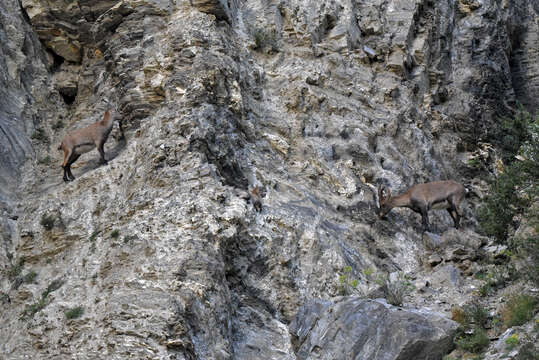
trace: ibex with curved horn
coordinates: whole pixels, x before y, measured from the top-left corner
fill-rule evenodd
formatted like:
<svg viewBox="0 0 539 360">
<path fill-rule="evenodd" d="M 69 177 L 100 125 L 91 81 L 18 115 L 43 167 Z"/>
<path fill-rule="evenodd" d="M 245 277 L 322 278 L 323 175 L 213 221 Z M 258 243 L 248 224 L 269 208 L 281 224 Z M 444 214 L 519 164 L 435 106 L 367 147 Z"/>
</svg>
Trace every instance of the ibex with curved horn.
<svg viewBox="0 0 539 360">
<path fill-rule="evenodd" d="M 379 218 L 383 218 L 395 207 L 407 207 L 416 212 L 422 215 L 423 230 L 428 231 L 429 227 L 428 212 L 433 205 L 444 202 L 448 204 L 447 210 L 454 221 L 455 228 L 459 229 L 459 224 L 462 213 L 459 207 L 462 200 L 465 196 L 467 191 L 464 186 L 452 180 L 446 181 L 438 181 L 415 185 L 408 189 L 405 193 L 392 197 L 389 189 L 378 186 L 379 208 Z M 384 196 L 384 191 L 388 192 Z"/>
<path fill-rule="evenodd" d="M 102 119 L 92 124 L 85 128 L 75 130 L 65 135 L 58 149 L 64 151 L 64 160 L 62 166 L 64 171 L 63 178 L 65 182 L 71 181 L 75 179 L 71 171 L 71 165 L 79 158 L 81 154 L 88 152 L 97 147 L 100 154 L 101 163 L 106 164 L 107 160 L 105 159 L 104 146 L 112 129 L 114 119 L 107 109 Z M 120 121 L 119 124 L 121 137 L 124 138 L 123 130 Z"/>
</svg>

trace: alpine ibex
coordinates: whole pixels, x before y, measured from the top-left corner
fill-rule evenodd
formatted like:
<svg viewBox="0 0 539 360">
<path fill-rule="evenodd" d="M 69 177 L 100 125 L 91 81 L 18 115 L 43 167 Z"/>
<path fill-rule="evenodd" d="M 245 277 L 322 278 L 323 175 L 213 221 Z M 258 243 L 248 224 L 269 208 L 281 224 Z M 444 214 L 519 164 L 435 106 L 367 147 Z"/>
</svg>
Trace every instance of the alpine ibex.
<svg viewBox="0 0 539 360">
<path fill-rule="evenodd" d="M 107 160 L 105 159 L 104 146 L 112 129 L 114 119 L 107 109 L 102 119 L 92 124 L 85 128 L 75 130 L 65 135 L 58 149 L 64 151 L 64 160 L 62 165 L 63 169 L 63 180 L 67 182 L 75 179 L 71 171 L 71 165 L 79 158 L 81 154 L 88 152 L 97 147 L 100 154 L 100 159 L 102 164 L 106 164 Z M 124 137 L 123 129 L 119 121 L 119 125 L 122 138 Z"/>
<path fill-rule="evenodd" d="M 429 227 L 428 212 L 433 205 L 444 202 L 448 204 L 447 210 L 454 221 L 454 225 L 458 230 L 460 220 L 462 213 L 459 207 L 467 191 L 464 186 L 452 180 L 446 181 L 438 181 L 415 185 L 410 188 L 405 193 L 392 197 L 389 189 L 378 186 L 378 194 L 380 206 L 379 211 L 379 219 L 383 218 L 395 207 L 407 207 L 416 212 L 421 214 L 422 218 L 423 230 L 428 231 Z M 387 195 L 383 194 L 386 189 Z"/>
</svg>

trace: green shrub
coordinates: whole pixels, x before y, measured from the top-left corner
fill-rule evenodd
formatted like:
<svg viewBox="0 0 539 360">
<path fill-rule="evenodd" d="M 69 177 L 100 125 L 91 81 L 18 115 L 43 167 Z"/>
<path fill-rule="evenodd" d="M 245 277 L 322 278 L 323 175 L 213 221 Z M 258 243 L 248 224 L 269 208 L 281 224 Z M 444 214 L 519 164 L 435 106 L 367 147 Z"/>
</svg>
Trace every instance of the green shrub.
<svg viewBox="0 0 539 360">
<path fill-rule="evenodd" d="M 39 159 L 38 162 L 39 164 L 46 165 L 50 164 L 52 160 L 50 156 L 48 155 L 43 158 Z"/>
<path fill-rule="evenodd" d="M 48 144 L 49 140 L 44 130 L 40 128 L 36 128 L 34 132 L 31 136 L 31 138 Z"/>
<path fill-rule="evenodd" d="M 516 357 L 515 356 L 515 360 L 539 360 L 539 355 L 536 351 L 535 343 L 531 342 L 525 342 L 521 347 Z"/>
<path fill-rule="evenodd" d="M 23 277 L 23 281 L 26 283 L 33 283 L 38 274 L 33 270 L 31 270 Z"/>
<path fill-rule="evenodd" d="M 534 120 L 529 113 L 522 111 L 510 122 L 506 121 L 502 134 L 503 138 L 501 145 L 504 151 L 503 155 L 505 162 L 509 164 L 498 177 L 492 180 L 490 185 L 489 194 L 484 198 L 477 215 L 482 232 L 487 235 L 495 237 L 499 243 L 508 244 L 508 231 L 513 222 L 513 218 L 518 214 L 526 214 L 529 210 L 532 200 L 539 196 L 539 188 L 537 180 L 539 176 L 539 115 Z M 518 153 L 519 159 L 514 159 Z"/>
<path fill-rule="evenodd" d="M 487 310 L 478 302 L 473 302 L 464 306 L 464 310 L 465 314 L 468 324 L 472 323 L 479 327 L 484 328 L 488 320 L 489 314 Z"/>
<path fill-rule="evenodd" d="M 511 161 L 514 154 L 516 154 L 524 143 L 531 140 L 532 136 L 530 132 L 530 124 L 533 124 L 533 116 L 522 107 L 520 109 L 513 118 L 506 118 L 502 119 L 502 125 L 498 130 L 498 134 L 493 138 L 498 141 L 498 145 L 503 151 L 504 162 Z"/>
<path fill-rule="evenodd" d="M 529 295 L 522 294 L 514 296 L 507 302 L 502 310 L 501 315 L 502 320 L 505 327 L 508 328 L 514 326 L 522 325 L 533 317 L 537 309 L 537 299 Z"/>
<path fill-rule="evenodd" d="M 505 339 L 506 349 L 506 350 L 510 351 L 512 350 L 518 345 L 519 341 L 518 335 L 515 333 L 509 337 Z"/>
<path fill-rule="evenodd" d="M 345 296 L 350 295 L 354 293 L 358 293 L 359 291 L 357 288 L 358 284 L 358 280 L 351 277 L 352 270 L 353 270 L 351 266 L 345 266 L 343 269 L 343 274 L 340 275 L 338 279 L 339 284 L 338 285 L 338 291 L 339 295 Z"/>
<path fill-rule="evenodd" d="M 117 239 L 118 238 L 120 234 L 119 230 L 115 229 L 116 230 L 113 230 L 110 234 L 111 237 L 115 239 Z"/>
<path fill-rule="evenodd" d="M 41 296 L 40 300 L 26 307 L 22 313 L 21 316 L 22 319 L 28 319 L 33 318 L 34 315 L 45 307 L 46 303 L 46 298 Z"/>
<path fill-rule="evenodd" d="M 515 162 L 514 166 L 510 166 L 491 183 L 489 191 L 489 195 L 484 198 L 483 202 L 478 211 L 477 215 L 482 232 L 486 235 L 495 237 L 499 243 L 507 243 L 507 235 L 509 227 L 512 223 L 514 217 L 517 213 L 522 211 L 527 205 L 527 201 L 519 197 L 515 190 L 523 182 L 522 173 L 519 168 L 519 164 Z"/>
<path fill-rule="evenodd" d="M 395 281 L 391 281 L 388 276 L 386 279 L 384 289 L 386 301 L 390 304 L 396 306 L 402 306 L 405 297 L 413 288 L 412 284 L 406 278 L 402 273 L 399 273 L 398 277 Z"/>
<path fill-rule="evenodd" d="M 485 330 L 481 327 L 475 326 L 472 334 L 466 334 L 461 330 L 457 334 L 455 339 L 455 343 L 458 348 L 474 353 L 478 353 L 488 346 L 489 342 L 489 339 Z"/>
<path fill-rule="evenodd" d="M 22 259 L 20 259 L 17 263 L 11 266 L 8 270 L 6 276 L 7 274 L 8 279 L 12 281 L 16 279 L 21 273 L 23 269 L 24 265 L 24 260 Z"/>
<path fill-rule="evenodd" d="M 95 231 L 90 235 L 89 240 L 90 242 L 94 242 L 98 235 L 99 235 L 100 231 L 97 230 Z"/>
<path fill-rule="evenodd" d="M 46 306 L 46 300 L 49 294 L 54 291 L 58 289 L 63 285 L 64 281 L 58 279 L 51 282 L 46 289 L 42 292 L 41 296 L 38 301 L 26 307 L 21 314 L 21 319 L 26 319 L 33 318 L 34 315 L 41 310 Z"/>
<path fill-rule="evenodd" d="M 478 327 L 484 328 L 488 320 L 489 316 L 488 311 L 478 302 L 474 301 L 461 307 L 456 307 L 452 308 L 451 313 L 451 319 L 461 324 L 464 328 L 468 328 L 473 324 Z"/>
<path fill-rule="evenodd" d="M 67 319 L 75 319 L 80 317 L 83 315 L 84 311 L 83 307 L 79 306 L 65 311 L 65 315 Z"/>
<path fill-rule="evenodd" d="M 278 44 L 277 33 L 275 29 L 268 30 L 262 27 L 256 27 L 252 32 L 255 44 L 254 50 L 263 51 L 269 48 L 269 52 L 274 53 L 278 52 L 279 50 Z"/>
<path fill-rule="evenodd" d="M 46 230 L 51 230 L 54 226 L 56 218 L 54 215 L 48 215 L 44 213 L 43 212 L 40 223 Z"/>
<path fill-rule="evenodd" d="M 126 235 L 125 237 L 124 235 L 123 242 L 124 244 L 133 243 L 133 241 L 138 239 L 136 235 Z"/>
<path fill-rule="evenodd" d="M 10 303 L 10 299 L 8 294 L 3 292 L 0 292 L 0 304 L 5 304 Z"/>
<path fill-rule="evenodd" d="M 64 127 L 64 123 L 60 119 L 58 120 L 52 125 L 52 129 L 56 130 L 60 129 Z"/>
</svg>

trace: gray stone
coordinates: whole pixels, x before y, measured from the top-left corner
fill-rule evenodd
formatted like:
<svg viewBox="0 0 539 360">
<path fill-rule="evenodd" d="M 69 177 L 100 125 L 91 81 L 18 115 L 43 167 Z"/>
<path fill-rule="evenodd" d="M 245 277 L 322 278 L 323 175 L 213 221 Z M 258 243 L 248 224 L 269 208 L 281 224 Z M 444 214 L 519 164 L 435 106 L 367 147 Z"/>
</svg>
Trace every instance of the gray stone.
<svg viewBox="0 0 539 360">
<path fill-rule="evenodd" d="M 427 359 L 440 358 L 452 349 L 453 345 L 452 339 L 457 327 L 456 323 L 433 312 L 397 308 L 378 300 L 367 300 L 349 296 L 333 302 L 316 300 L 301 307 L 297 317 L 291 325 L 290 330 L 296 337 L 297 359 Z"/>
<path fill-rule="evenodd" d="M 463 182 L 469 181 L 466 161 L 479 141 L 486 142 L 517 101 L 534 106 L 537 100 L 537 8 L 532 0 L 460 2 L 360 0 L 208 1 L 131 0 L 23 1 L 10 0 L 0 1 L 0 192 L 2 199 L 0 228 L 0 295 L 3 303 L 0 352 L 11 358 L 295 359 L 299 357 L 340 351 L 327 339 L 297 327 L 295 333 L 325 346 L 304 350 L 288 331 L 302 303 L 314 298 L 332 299 L 346 289 L 375 296 L 379 278 L 399 271 L 419 284 L 428 282 L 432 285 L 406 295 L 407 303 L 442 311 L 468 300 L 475 281 L 459 274 L 472 268 L 484 241 L 474 231 L 474 196 L 464 208 L 463 232 L 455 232 L 447 210 L 429 212 L 433 232 L 422 237 L 420 217 L 407 209 L 394 210 L 385 221 L 376 217 L 376 184 L 383 183 L 397 192 L 419 182 L 450 178 Z M 110 105 L 121 113 L 128 141 L 116 141 L 117 126 L 105 146 L 108 166 L 100 166 L 95 151 L 82 155 L 72 167 L 76 180 L 65 185 L 61 179 L 62 154 L 56 150 L 65 132 L 94 123 Z M 431 342 L 416 341 L 414 336 L 437 328 L 431 315 L 353 299 L 402 324 L 411 324 L 392 349 L 406 358 L 408 349 L 421 354 L 431 350 Z M 39 274 L 34 283 L 20 283 L 18 289 L 6 271 L 25 259 L 23 274 L 33 269 Z M 361 340 L 352 336 L 362 324 L 342 330 L 341 344 L 383 342 L 372 333 Z M 390 339 L 393 323 L 372 323 L 366 315 L 360 318 Z M 427 265 L 427 247 L 447 261 L 431 270 Z M 65 319 L 65 310 L 82 305 L 85 314 L 79 319 Z M 345 298 L 327 306 L 354 315 Z M 37 303 L 44 306 L 30 318 L 21 321 L 21 314 Z M 40 302 L 54 278 L 65 283 Z M 454 264 L 448 263 L 444 251 L 458 249 Z M 250 189 L 263 188 L 260 198 L 251 202 Z M 43 226 L 41 216 L 54 215 L 53 226 Z M 262 51 L 254 48 L 256 33 L 266 44 Z"/>
</svg>

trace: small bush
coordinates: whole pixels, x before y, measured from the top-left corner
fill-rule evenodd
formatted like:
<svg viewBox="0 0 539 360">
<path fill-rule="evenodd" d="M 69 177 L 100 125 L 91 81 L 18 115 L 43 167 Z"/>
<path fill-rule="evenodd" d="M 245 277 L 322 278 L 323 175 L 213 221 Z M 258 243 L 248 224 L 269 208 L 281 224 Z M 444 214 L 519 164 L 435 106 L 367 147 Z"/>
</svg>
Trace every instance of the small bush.
<svg viewBox="0 0 539 360">
<path fill-rule="evenodd" d="M 457 322 L 466 328 L 473 324 L 479 327 L 484 328 L 488 320 L 489 314 L 487 310 L 478 302 L 473 302 L 462 307 L 454 307 L 451 311 L 451 319 Z"/>
<path fill-rule="evenodd" d="M 513 239 L 512 246 L 513 248 L 518 249 L 517 255 L 523 259 L 521 272 L 524 278 L 532 282 L 535 287 L 539 287 L 539 212 L 529 217 L 530 225 L 535 227 L 536 233 L 526 237 Z"/>
<path fill-rule="evenodd" d="M 12 281 L 16 279 L 21 273 L 23 269 L 24 265 L 24 261 L 25 260 L 21 259 L 16 264 L 11 266 L 7 272 L 7 275 L 8 279 Z"/>
<path fill-rule="evenodd" d="M 263 51 L 268 48 L 270 53 L 275 53 L 279 51 L 277 33 L 275 29 L 268 30 L 261 27 L 257 27 L 252 32 L 255 43 L 254 50 Z"/>
<path fill-rule="evenodd" d="M 64 127 L 64 123 L 60 119 L 58 120 L 52 125 L 52 129 L 56 130 L 60 129 Z"/>
<path fill-rule="evenodd" d="M 95 231 L 90 235 L 89 240 L 90 242 L 94 242 L 98 235 L 99 235 L 100 231 Z"/>
<path fill-rule="evenodd" d="M 40 128 L 36 128 L 34 132 L 31 136 L 32 139 L 37 140 L 48 144 L 49 140 L 44 130 Z"/>
<path fill-rule="evenodd" d="M 115 239 L 117 239 L 118 238 L 120 234 L 119 230 L 115 229 L 116 230 L 113 230 L 110 234 L 111 237 Z"/>
<path fill-rule="evenodd" d="M 22 313 L 21 316 L 22 319 L 28 319 L 33 318 L 34 315 L 45 307 L 46 303 L 46 298 L 41 296 L 40 300 L 26 307 Z"/>
<path fill-rule="evenodd" d="M 31 270 L 23 277 L 23 281 L 26 283 L 33 283 L 35 280 L 38 274 L 33 270 Z"/>
<path fill-rule="evenodd" d="M 531 342 L 525 342 L 521 347 L 516 357 L 515 356 L 515 360 L 539 360 L 539 355 L 536 351 L 535 343 Z"/>
<path fill-rule="evenodd" d="M 54 215 L 48 215 L 44 213 L 43 212 L 40 223 L 46 230 L 51 230 L 54 226 L 56 218 Z"/>
<path fill-rule="evenodd" d="M 360 292 L 357 288 L 358 284 L 358 280 L 351 277 L 352 270 L 353 270 L 351 266 L 345 266 L 343 269 L 343 274 L 339 276 L 338 293 L 343 296 L 351 295 L 351 294 Z"/>
<path fill-rule="evenodd" d="M 133 243 L 133 241 L 137 240 L 139 238 L 135 235 L 126 235 L 125 237 L 124 235 L 123 242 L 124 244 Z"/>
<path fill-rule="evenodd" d="M 11 301 L 8 294 L 3 292 L 0 292 L 0 304 L 6 304 L 11 302 Z"/>
<path fill-rule="evenodd" d="M 63 285 L 64 281 L 60 280 L 53 280 L 48 286 L 42 293 L 40 299 L 33 304 L 26 307 L 21 314 L 21 319 L 26 319 L 33 318 L 34 315 L 41 310 L 46 306 L 46 300 L 49 294 L 54 291 L 58 289 Z"/>
<path fill-rule="evenodd" d="M 58 280 L 53 280 L 42 294 L 42 296 L 46 297 L 47 296 L 52 292 L 60 288 L 64 283 L 64 281 L 62 280 L 56 279 Z"/>
<path fill-rule="evenodd" d="M 65 315 L 67 319 L 75 319 L 80 317 L 83 315 L 84 311 L 83 307 L 79 306 L 65 311 Z"/>
<path fill-rule="evenodd" d="M 505 339 L 506 349 L 506 350 L 510 351 L 512 350 L 518 345 L 519 341 L 518 335 L 515 333 L 509 337 Z"/>
<path fill-rule="evenodd" d="M 482 351 L 489 343 L 489 339 L 485 330 L 481 327 L 475 326 L 473 329 L 473 333 L 469 335 L 468 334 L 464 334 L 462 330 L 458 332 L 456 337 L 455 342 L 458 348 L 474 353 L 478 353 Z"/>
<path fill-rule="evenodd" d="M 454 322 L 455 321 L 463 326 L 467 326 L 468 324 L 468 320 L 465 311 L 460 307 L 453 307 L 451 310 L 451 318 Z"/>
<path fill-rule="evenodd" d="M 464 308 L 466 315 L 470 320 L 469 323 L 473 322 L 476 326 L 484 327 L 488 320 L 489 314 L 487 310 L 478 302 L 473 302 L 465 306 Z"/>
<path fill-rule="evenodd" d="M 45 157 L 38 160 L 38 164 L 45 165 L 46 165 L 50 164 L 52 160 L 50 156 L 48 155 L 46 156 Z"/>
<path fill-rule="evenodd" d="M 502 173 L 491 182 L 488 196 L 483 199 L 483 203 L 480 207 L 477 214 L 481 229 L 486 235 L 495 237 L 499 243 L 507 243 L 508 231 L 513 224 L 513 218 L 519 214 L 525 214 L 529 209 L 533 199 L 539 194 L 539 187 L 536 180 L 539 176 L 539 115 L 534 120 L 528 112 L 522 111 L 511 121 L 506 121 L 505 128 L 499 133 L 502 143 L 504 162 L 511 164 L 504 168 Z M 518 161 L 513 160 L 517 153 L 520 157 Z"/>
<path fill-rule="evenodd" d="M 518 295 L 511 297 L 504 307 L 501 313 L 501 317 L 504 325 L 507 328 L 514 326 L 522 325 L 531 319 L 534 315 L 536 311 L 537 307 L 537 299 L 531 296 L 522 294 L 524 295 Z"/>
<path fill-rule="evenodd" d="M 386 279 L 384 288 L 386 301 L 390 304 L 396 306 L 402 306 L 404 301 L 404 297 L 412 290 L 412 286 L 410 282 L 406 279 L 402 273 L 399 273 L 397 280 L 393 281 L 390 280 L 389 277 Z"/>
</svg>

